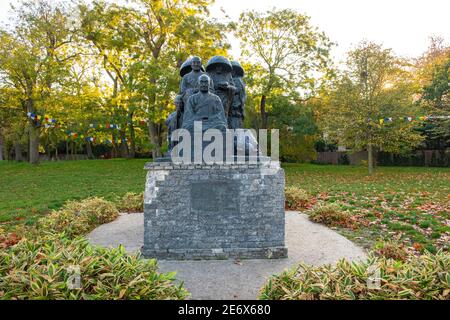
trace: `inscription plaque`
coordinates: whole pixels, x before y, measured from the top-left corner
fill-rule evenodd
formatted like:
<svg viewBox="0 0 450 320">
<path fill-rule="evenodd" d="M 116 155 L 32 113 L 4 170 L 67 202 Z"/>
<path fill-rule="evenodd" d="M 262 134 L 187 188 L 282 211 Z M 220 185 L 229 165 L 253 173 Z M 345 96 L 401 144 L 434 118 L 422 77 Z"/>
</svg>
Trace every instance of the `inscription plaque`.
<svg viewBox="0 0 450 320">
<path fill-rule="evenodd" d="M 239 194 L 239 182 L 235 181 L 228 181 L 208 181 L 192 183 L 191 188 L 191 210 L 210 212 L 215 212 L 219 214 L 232 213 L 237 213 L 239 208 L 237 195 Z"/>
</svg>

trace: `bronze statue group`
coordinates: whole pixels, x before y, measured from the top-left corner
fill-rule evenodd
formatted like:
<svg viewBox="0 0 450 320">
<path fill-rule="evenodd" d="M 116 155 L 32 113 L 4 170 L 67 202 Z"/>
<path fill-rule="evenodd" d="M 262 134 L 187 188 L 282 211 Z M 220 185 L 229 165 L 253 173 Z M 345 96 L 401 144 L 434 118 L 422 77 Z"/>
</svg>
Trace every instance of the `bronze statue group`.
<svg viewBox="0 0 450 320">
<path fill-rule="evenodd" d="M 244 71 L 241 65 L 236 61 L 231 61 L 225 57 L 221 56 L 214 56 L 207 63 L 205 72 L 200 57 L 194 56 L 183 63 L 180 69 L 181 80 L 179 93 L 175 98 L 176 111 L 170 114 L 166 121 L 168 128 L 169 149 L 173 148 L 174 144 L 171 140 L 172 132 L 178 129 L 185 129 L 192 131 L 194 127 L 194 122 L 201 121 L 203 130 L 212 129 L 217 129 L 224 131 L 227 129 L 239 129 L 243 128 L 244 113 L 244 108 L 246 100 L 245 85 L 243 79 Z"/>
</svg>

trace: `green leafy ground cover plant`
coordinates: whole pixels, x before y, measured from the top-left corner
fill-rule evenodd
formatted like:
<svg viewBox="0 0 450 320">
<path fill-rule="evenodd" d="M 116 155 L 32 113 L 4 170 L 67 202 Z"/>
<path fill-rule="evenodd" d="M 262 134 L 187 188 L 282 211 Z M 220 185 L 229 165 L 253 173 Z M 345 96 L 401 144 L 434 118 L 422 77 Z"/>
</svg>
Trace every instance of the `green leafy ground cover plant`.
<svg viewBox="0 0 450 320">
<path fill-rule="evenodd" d="M 112 221 L 118 217 L 118 211 L 114 203 L 100 198 L 94 197 L 79 201 L 70 201 L 61 208 L 40 219 L 36 227 L 30 226 L 16 227 L 15 232 L 6 234 L 0 254 L 0 299 L 80 299 L 84 300 L 101 299 L 183 299 L 188 295 L 182 284 L 175 285 L 174 273 L 158 273 L 156 260 L 141 259 L 139 255 L 127 254 L 122 246 L 115 248 L 104 248 L 91 246 L 83 236 L 97 226 Z"/>
<path fill-rule="evenodd" d="M 81 237 L 72 238 L 63 233 L 43 233 L 33 239 L 25 238 L 15 245 L 5 250 L 0 250 L 0 299 L 77 299 L 88 300 L 99 299 L 103 300 L 116 299 L 183 299 L 188 295 L 182 285 L 174 285 L 174 273 L 158 273 L 156 260 L 150 260 L 140 259 L 139 255 L 128 255 L 123 247 L 112 249 L 91 246 L 85 238 Z"/>
<path fill-rule="evenodd" d="M 396 299 L 450 299 L 450 254 L 440 251 L 435 254 L 427 252 L 423 255 L 417 256 L 412 255 L 408 261 L 404 262 L 372 255 L 364 262 L 350 262 L 346 260 L 341 260 L 335 265 L 327 265 L 315 267 L 302 264 L 295 268 L 272 277 L 261 290 L 259 298 L 275 300 L 319 300 L 336 299 L 343 300 L 352 299 L 365 300 Z"/>
<path fill-rule="evenodd" d="M 115 200 L 116 205 L 120 212 L 129 212 L 127 213 L 136 212 L 143 212 L 143 192 L 139 193 L 127 192 L 126 194 L 121 197 L 117 197 L 116 202 Z"/>
<path fill-rule="evenodd" d="M 321 223 L 331 227 L 335 227 L 339 226 L 346 227 L 350 228 L 355 226 L 356 222 L 353 215 L 352 215 L 347 211 L 343 210 L 337 203 L 331 203 L 319 202 L 308 212 L 310 220 L 311 220 L 317 223 Z"/>
<path fill-rule="evenodd" d="M 303 210 L 309 208 L 311 204 L 312 199 L 310 195 L 304 190 L 294 186 L 289 186 L 285 188 L 285 203 L 286 209 L 293 210 Z"/>
<path fill-rule="evenodd" d="M 43 218 L 39 222 L 39 227 L 46 231 L 61 232 L 65 232 L 69 237 L 73 237 L 86 234 L 99 225 L 113 221 L 118 217 L 119 213 L 117 207 L 111 202 L 103 199 L 103 198 L 94 197 L 78 201 L 69 201 L 61 209 L 53 211 L 51 214 Z"/>
</svg>

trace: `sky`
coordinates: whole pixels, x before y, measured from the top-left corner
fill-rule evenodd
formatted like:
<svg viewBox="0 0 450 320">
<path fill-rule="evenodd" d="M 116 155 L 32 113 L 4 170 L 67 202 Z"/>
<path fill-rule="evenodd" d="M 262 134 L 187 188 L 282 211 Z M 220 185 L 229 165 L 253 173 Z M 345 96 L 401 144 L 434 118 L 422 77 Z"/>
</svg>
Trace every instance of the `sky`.
<svg viewBox="0 0 450 320">
<path fill-rule="evenodd" d="M 445 39 L 446 43 L 450 43 L 450 0 L 444 0 L 292 0 L 217 0 L 211 9 L 212 15 L 220 21 L 230 21 L 221 10 L 223 9 L 228 17 L 237 20 L 242 11 L 252 9 L 263 11 L 273 8 L 289 8 L 294 9 L 311 17 L 311 23 L 322 31 L 334 42 L 339 45 L 333 50 L 333 56 L 339 64 L 345 57 L 345 53 L 363 39 L 376 42 L 393 49 L 396 54 L 405 57 L 416 57 L 422 54 L 428 48 L 430 36 L 439 36 Z M 0 21 L 5 21 L 9 6 L 15 0 L 0 0 Z M 238 40 L 230 36 L 229 39 L 232 46 L 231 54 L 237 59 L 240 53 Z"/>
<path fill-rule="evenodd" d="M 325 33 L 333 42 L 337 42 L 338 46 L 333 51 L 333 55 L 338 62 L 345 58 L 345 53 L 363 39 L 376 42 L 393 49 L 395 53 L 404 57 L 415 57 L 420 55 L 428 48 L 430 35 L 439 36 L 445 39 L 446 43 L 450 43 L 450 0 L 444 0 L 296 0 L 217 0 L 211 11 L 214 16 L 225 19 L 221 9 L 225 10 L 228 16 L 233 19 L 238 19 L 240 12 L 251 9 L 263 11 L 273 8 L 289 8 L 294 9 L 311 17 L 311 23 Z M 234 39 L 230 39 L 233 46 L 232 55 L 239 55 L 239 43 Z"/>
</svg>

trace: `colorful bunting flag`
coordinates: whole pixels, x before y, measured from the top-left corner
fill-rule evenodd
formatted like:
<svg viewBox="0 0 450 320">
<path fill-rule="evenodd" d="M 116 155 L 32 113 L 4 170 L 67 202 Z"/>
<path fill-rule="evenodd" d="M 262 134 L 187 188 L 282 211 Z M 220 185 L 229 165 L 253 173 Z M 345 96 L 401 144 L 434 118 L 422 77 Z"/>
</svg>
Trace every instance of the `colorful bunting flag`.
<svg viewBox="0 0 450 320">
<path fill-rule="evenodd" d="M 446 115 L 442 116 L 409 116 L 394 118 L 390 117 L 382 118 L 378 120 L 380 124 L 382 124 L 386 122 L 392 122 L 396 119 L 401 120 L 408 122 L 411 122 L 415 120 L 422 120 L 420 121 L 439 119 L 450 119 L 450 115 Z"/>
</svg>

